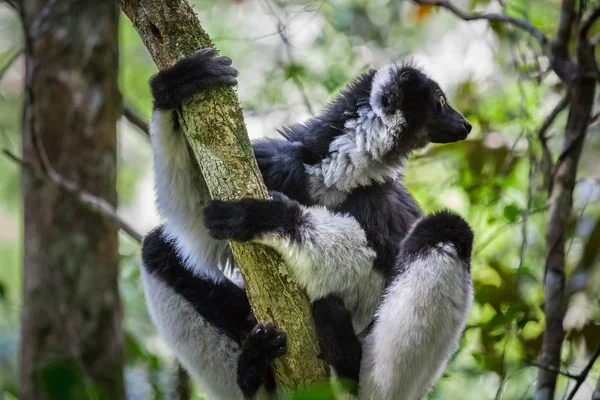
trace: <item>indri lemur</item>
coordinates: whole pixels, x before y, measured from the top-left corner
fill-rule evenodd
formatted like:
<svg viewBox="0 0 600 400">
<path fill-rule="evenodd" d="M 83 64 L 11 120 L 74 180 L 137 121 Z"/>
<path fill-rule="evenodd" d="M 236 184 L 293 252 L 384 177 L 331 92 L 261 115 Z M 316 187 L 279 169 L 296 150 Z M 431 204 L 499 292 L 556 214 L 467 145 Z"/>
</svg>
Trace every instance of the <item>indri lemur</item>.
<svg viewBox="0 0 600 400">
<path fill-rule="evenodd" d="M 236 85 L 237 72 L 228 57 L 217 56 L 213 49 L 204 49 L 152 77 L 150 84 L 155 106 L 151 126 L 158 209 L 165 222 L 144 238 L 142 275 L 149 311 L 159 332 L 191 375 L 198 380 L 213 399 L 238 399 L 252 396 L 262 384 L 270 388 L 274 387 L 269 362 L 286 351 L 286 336 L 272 327 L 257 326 L 244 291 L 223 274 L 236 267 L 226 240 L 253 241 L 267 244 L 279 251 L 310 299 L 323 356 L 339 376 L 359 383 L 359 398 L 388 399 L 418 399 L 439 377 L 456 346 L 470 308 L 472 293 L 469 270 L 473 235 L 466 221 L 449 211 L 423 216 L 419 206 L 398 179 L 411 152 L 430 143 L 445 143 L 465 139 L 472 127 L 449 103 L 439 86 L 410 62 L 365 72 L 346 87 L 319 116 L 281 131 L 286 140 L 261 140 L 252 145 L 263 179 L 271 192 L 271 200 L 247 199 L 231 202 L 209 200 L 208 189 L 179 125 L 175 110 L 183 100 L 213 88 Z"/>
</svg>

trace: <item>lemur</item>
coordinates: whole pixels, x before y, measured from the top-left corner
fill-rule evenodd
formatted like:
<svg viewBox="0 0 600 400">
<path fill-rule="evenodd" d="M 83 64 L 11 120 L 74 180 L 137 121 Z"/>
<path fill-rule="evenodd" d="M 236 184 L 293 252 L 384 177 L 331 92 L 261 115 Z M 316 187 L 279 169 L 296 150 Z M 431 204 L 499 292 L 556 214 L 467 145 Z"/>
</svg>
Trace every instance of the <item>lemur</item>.
<svg viewBox="0 0 600 400">
<path fill-rule="evenodd" d="M 281 130 L 284 139 L 259 140 L 253 143 L 254 154 L 271 199 L 210 200 L 206 183 L 179 126 L 176 110 L 184 100 L 214 88 L 235 86 L 237 74 L 230 59 L 207 47 L 159 72 L 149 81 L 154 102 L 151 126 L 157 206 L 165 222 L 144 237 L 142 278 L 149 312 L 159 332 L 194 379 L 199 381 L 212 399 L 250 399 L 263 384 L 269 390 L 275 389 L 269 362 L 286 352 L 286 336 L 273 327 L 257 324 L 242 285 L 225 276 L 236 268 L 227 240 L 252 241 L 269 245 L 281 254 L 300 285 L 307 291 L 324 359 L 332 366 L 338 376 L 358 383 L 360 399 L 420 398 L 437 379 L 456 346 L 471 306 L 472 292 L 469 270 L 473 235 L 468 223 L 450 210 L 425 216 L 399 179 L 410 153 L 431 143 L 446 143 L 466 139 L 472 125 L 450 105 L 439 86 L 410 61 L 363 73 L 338 94 L 319 116 Z"/>
</svg>

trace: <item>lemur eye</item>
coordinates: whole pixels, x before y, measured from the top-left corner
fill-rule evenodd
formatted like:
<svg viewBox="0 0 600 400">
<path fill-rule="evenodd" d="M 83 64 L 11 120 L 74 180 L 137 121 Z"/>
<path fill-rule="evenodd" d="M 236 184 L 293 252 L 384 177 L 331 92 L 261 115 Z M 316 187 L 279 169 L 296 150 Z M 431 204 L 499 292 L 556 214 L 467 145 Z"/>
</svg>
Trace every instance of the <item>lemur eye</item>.
<svg viewBox="0 0 600 400">
<path fill-rule="evenodd" d="M 439 101 L 442 108 L 446 105 L 446 101 L 444 97 L 442 96 L 441 95 Z"/>
</svg>

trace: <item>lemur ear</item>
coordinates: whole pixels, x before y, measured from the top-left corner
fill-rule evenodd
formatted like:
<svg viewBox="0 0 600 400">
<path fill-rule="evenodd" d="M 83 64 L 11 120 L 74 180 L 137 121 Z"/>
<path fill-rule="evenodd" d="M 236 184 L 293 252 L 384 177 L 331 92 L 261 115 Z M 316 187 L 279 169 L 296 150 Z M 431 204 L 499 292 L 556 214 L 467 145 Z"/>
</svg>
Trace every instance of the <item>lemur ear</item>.
<svg viewBox="0 0 600 400">
<path fill-rule="evenodd" d="M 412 76 L 412 72 L 410 70 L 406 70 L 402 72 L 401 71 L 400 77 L 400 81 L 403 82 L 410 80 Z"/>
</svg>

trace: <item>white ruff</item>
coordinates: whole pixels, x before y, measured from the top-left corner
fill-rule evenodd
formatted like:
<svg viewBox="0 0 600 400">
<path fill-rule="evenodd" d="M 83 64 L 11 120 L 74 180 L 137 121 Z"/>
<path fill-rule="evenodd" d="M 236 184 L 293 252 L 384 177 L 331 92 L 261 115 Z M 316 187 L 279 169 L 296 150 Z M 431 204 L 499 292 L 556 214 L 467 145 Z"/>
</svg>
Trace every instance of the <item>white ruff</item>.
<svg viewBox="0 0 600 400">
<path fill-rule="evenodd" d="M 330 155 L 319 164 L 305 167 L 309 177 L 309 189 L 312 197 L 326 205 L 338 204 L 345 199 L 345 194 L 358 187 L 396 179 L 400 174 L 404 166 L 405 158 L 400 158 L 395 162 L 384 161 L 384 157 L 391 151 L 394 145 L 394 139 L 398 136 L 401 126 L 393 127 L 387 126 L 370 107 L 364 107 L 358 110 L 358 118 L 348 121 L 345 125 L 345 133 L 332 141 L 329 147 Z"/>
</svg>

